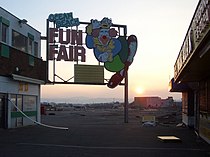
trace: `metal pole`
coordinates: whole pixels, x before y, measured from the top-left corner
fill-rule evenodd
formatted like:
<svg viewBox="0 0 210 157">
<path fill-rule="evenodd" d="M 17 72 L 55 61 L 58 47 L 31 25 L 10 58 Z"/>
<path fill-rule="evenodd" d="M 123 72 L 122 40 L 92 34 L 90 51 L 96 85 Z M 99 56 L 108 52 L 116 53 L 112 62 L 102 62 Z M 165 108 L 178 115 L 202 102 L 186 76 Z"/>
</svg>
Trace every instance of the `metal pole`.
<svg viewBox="0 0 210 157">
<path fill-rule="evenodd" d="M 46 84 L 49 80 L 49 21 L 47 18 L 46 23 L 47 23 L 46 30 L 46 78 L 45 82 Z"/>
<path fill-rule="evenodd" d="M 55 58 L 54 56 L 53 63 L 53 83 L 55 83 L 55 75 L 56 77 L 55 70 Z"/>
<path fill-rule="evenodd" d="M 126 70 L 125 74 L 125 78 L 124 93 L 124 123 L 128 123 L 128 73 Z"/>
<path fill-rule="evenodd" d="M 124 123 L 128 123 L 128 70 L 125 70 L 125 78 L 124 93 L 124 102 L 125 100 L 124 105 Z M 126 39 L 127 31 L 127 26 L 126 25 L 122 28 L 124 28 L 124 36 Z"/>
</svg>

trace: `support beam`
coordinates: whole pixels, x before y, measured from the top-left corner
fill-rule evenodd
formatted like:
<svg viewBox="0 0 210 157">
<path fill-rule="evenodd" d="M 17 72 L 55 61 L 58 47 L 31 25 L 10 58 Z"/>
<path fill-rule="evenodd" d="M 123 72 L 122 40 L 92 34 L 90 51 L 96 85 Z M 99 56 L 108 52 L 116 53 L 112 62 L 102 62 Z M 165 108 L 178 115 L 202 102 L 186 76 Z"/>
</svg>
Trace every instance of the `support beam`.
<svg viewBox="0 0 210 157">
<path fill-rule="evenodd" d="M 125 77 L 124 93 L 124 123 L 128 123 L 128 72 L 126 72 Z"/>
</svg>

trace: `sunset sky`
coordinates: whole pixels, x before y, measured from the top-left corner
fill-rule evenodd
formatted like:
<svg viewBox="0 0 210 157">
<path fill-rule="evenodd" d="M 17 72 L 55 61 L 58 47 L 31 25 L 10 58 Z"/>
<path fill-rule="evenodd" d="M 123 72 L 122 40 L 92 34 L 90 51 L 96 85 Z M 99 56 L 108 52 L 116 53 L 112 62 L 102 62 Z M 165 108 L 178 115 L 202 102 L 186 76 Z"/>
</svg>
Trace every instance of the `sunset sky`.
<svg viewBox="0 0 210 157">
<path fill-rule="evenodd" d="M 108 17 L 111 18 L 114 24 L 118 24 L 127 25 L 128 35 L 135 34 L 138 39 L 138 49 L 133 63 L 129 69 L 129 98 L 132 99 L 137 96 L 158 96 L 165 98 L 172 96 L 176 99 L 181 99 L 181 95 L 179 94 L 168 92 L 168 84 L 173 75 L 173 67 L 177 57 L 186 33 L 199 0 L 117 0 L 113 1 L 113 0 L 100 1 L 94 0 L 85 1 L 79 0 L 74 1 L 60 0 L 38 0 L 34 1 L 22 0 L 4 0 L 0 1 L 0 6 L 7 10 L 19 18 L 27 19 L 28 24 L 40 31 L 43 37 L 46 35 L 46 20 L 51 13 L 64 13 L 73 12 L 73 17 L 78 17 L 80 21 L 86 22 L 90 22 L 91 19 L 96 19 L 100 20 L 104 17 Z M 106 86 L 74 85 L 44 85 L 41 89 L 41 98 L 69 98 L 73 97 L 104 98 L 109 98 L 113 100 L 123 99 L 124 95 L 124 86 L 119 86 L 114 89 L 110 89 Z M 73 64 L 63 63 L 66 65 L 57 71 L 65 74 L 69 71 L 68 67 L 72 68 Z M 95 58 L 90 56 L 93 54 L 87 54 L 87 63 L 95 62 Z M 45 44 L 43 41 L 42 50 L 42 55 L 45 59 Z M 106 73 L 107 79 L 112 74 Z"/>
</svg>

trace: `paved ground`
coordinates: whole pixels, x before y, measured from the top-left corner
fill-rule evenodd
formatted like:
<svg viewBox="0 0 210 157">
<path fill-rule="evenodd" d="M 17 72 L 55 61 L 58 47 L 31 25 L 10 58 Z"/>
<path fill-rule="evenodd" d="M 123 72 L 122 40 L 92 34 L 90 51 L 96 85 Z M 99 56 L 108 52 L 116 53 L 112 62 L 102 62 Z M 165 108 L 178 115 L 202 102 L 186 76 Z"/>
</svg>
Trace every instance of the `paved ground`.
<svg viewBox="0 0 210 157">
<path fill-rule="evenodd" d="M 87 111 L 81 110 L 79 111 L 55 112 L 55 115 L 47 115 L 42 117 L 42 122 L 51 125 L 68 127 L 69 131 L 65 130 L 52 129 L 39 126 L 31 126 L 20 128 L 6 130 L 0 129 L 0 157 L 77 157 L 152 157 L 162 156 L 173 157 L 184 157 L 188 156 L 193 157 L 210 157 L 210 145 L 199 139 L 191 129 L 187 128 L 179 128 L 174 125 L 158 125 L 154 127 L 143 127 L 140 122 L 138 112 L 133 111 L 129 111 L 129 123 L 125 124 L 123 121 L 123 111 L 115 110 L 89 110 Z M 156 137 L 160 135 L 173 135 L 180 138 L 182 142 L 162 142 Z"/>
</svg>

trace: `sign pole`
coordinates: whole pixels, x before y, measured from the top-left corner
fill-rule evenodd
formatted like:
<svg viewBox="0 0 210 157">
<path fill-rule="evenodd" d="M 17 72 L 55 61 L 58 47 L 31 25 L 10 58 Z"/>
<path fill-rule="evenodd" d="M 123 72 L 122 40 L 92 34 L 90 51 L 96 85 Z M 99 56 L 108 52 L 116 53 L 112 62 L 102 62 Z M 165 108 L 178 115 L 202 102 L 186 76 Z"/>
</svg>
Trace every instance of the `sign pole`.
<svg viewBox="0 0 210 157">
<path fill-rule="evenodd" d="M 46 68 L 47 72 L 46 73 L 46 78 L 45 82 L 48 82 L 49 80 L 49 37 L 48 39 L 49 35 L 49 21 L 47 18 L 46 23 L 47 23 L 46 30 L 46 36 L 47 34 L 46 39 L 46 63 L 47 61 Z"/>
<path fill-rule="evenodd" d="M 124 123 L 128 123 L 128 73 L 126 70 L 125 74 L 125 78 L 124 93 Z"/>
</svg>

